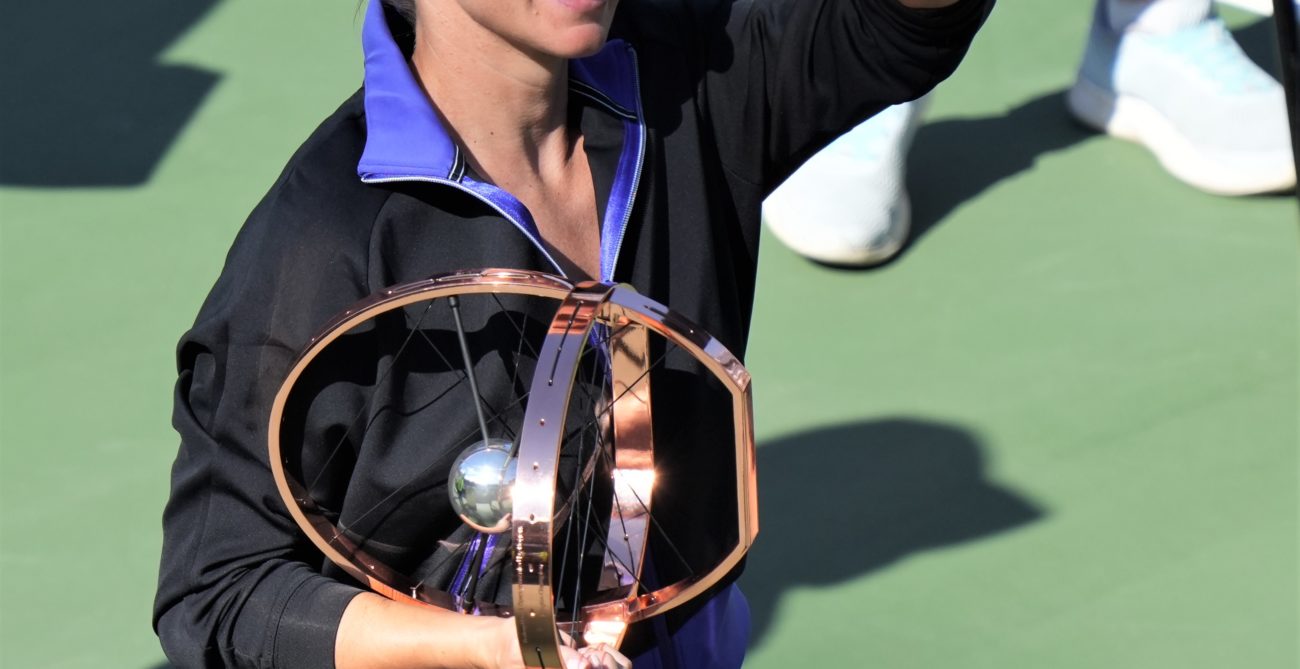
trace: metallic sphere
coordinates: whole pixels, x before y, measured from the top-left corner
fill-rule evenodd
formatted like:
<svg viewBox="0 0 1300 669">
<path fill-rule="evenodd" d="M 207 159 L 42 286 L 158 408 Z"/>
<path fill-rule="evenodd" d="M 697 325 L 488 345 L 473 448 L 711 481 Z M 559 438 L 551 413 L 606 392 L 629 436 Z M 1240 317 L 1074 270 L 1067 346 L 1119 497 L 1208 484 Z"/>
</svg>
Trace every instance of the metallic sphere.
<svg viewBox="0 0 1300 669">
<path fill-rule="evenodd" d="M 479 442 L 466 449 L 453 463 L 448 482 L 448 491 L 453 509 L 466 524 L 480 532 L 499 533 L 506 531 L 511 523 L 512 497 L 517 471 L 516 459 L 511 456 L 511 443 L 500 439 L 492 439 L 487 442 Z"/>
</svg>

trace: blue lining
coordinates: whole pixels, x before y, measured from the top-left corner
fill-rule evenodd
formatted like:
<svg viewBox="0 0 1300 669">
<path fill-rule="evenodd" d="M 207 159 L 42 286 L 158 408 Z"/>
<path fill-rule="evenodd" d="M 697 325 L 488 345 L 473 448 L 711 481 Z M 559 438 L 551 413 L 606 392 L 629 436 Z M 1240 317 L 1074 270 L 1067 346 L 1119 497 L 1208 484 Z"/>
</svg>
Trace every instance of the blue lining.
<svg viewBox="0 0 1300 669">
<path fill-rule="evenodd" d="M 484 537 L 483 533 L 476 533 L 471 541 L 452 581 L 449 592 L 454 596 L 457 607 L 463 609 L 464 589 L 467 583 L 468 572 L 474 557 Z"/>
<path fill-rule="evenodd" d="M 449 178 L 458 150 L 410 69 L 388 26 L 380 0 L 370 0 L 362 29 L 365 69 L 364 101 L 366 112 L 366 144 L 357 169 L 362 180 L 390 178 L 396 175 L 439 178 Z"/>
</svg>

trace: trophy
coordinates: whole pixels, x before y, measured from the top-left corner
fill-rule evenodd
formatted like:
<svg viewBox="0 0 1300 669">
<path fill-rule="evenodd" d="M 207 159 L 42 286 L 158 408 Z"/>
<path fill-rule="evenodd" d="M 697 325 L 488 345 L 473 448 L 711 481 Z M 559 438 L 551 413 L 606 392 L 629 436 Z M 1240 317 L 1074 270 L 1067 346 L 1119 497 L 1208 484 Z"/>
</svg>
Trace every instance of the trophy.
<svg viewBox="0 0 1300 669">
<path fill-rule="evenodd" d="M 466 613 L 514 617 L 524 661 L 530 667 L 562 668 L 561 647 L 620 646 L 630 625 L 670 610 L 707 593 L 737 566 L 758 533 L 750 375 L 730 351 L 692 322 L 626 285 L 592 282 L 576 284 L 548 274 L 506 268 L 451 273 L 388 288 L 339 314 L 299 352 L 273 401 L 268 432 L 269 460 L 281 497 L 305 537 L 340 571 L 387 598 Z"/>
</svg>

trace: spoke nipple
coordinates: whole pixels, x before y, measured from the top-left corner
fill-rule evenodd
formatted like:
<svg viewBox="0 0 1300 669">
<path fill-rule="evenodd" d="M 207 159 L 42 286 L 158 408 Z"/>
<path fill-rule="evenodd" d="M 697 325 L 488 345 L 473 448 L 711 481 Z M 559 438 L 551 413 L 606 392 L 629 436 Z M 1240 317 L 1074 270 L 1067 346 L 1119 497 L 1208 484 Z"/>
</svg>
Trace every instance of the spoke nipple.
<svg viewBox="0 0 1300 669">
<path fill-rule="evenodd" d="M 545 418 L 542 418 L 538 420 L 540 425 L 545 425 L 546 423 L 546 422 Z"/>
<path fill-rule="evenodd" d="M 540 462 L 534 462 L 532 466 L 533 470 L 535 471 L 539 470 L 540 466 Z"/>
</svg>

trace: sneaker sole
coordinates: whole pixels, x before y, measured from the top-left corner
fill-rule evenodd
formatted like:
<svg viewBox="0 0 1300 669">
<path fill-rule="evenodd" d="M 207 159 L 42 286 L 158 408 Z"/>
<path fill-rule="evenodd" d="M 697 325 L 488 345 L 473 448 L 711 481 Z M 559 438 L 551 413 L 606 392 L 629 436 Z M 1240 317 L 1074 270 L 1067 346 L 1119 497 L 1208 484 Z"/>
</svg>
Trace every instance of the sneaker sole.
<svg viewBox="0 0 1300 669">
<path fill-rule="evenodd" d="M 1083 123 L 1112 136 L 1141 144 L 1150 150 L 1165 169 L 1177 178 L 1201 190 L 1218 195 L 1236 196 L 1276 192 L 1294 188 L 1296 184 L 1295 165 L 1267 166 L 1270 156 L 1261 156 L 1260 160 L 1238 159 L 1251 167 L 1227 167 L 1202 152 L 1153 107 L 1141 99 L 1129 96 L 1118 96 L 1087 80 L 1079 79 L 1067 94 L 1067 105 L 1075 117 Z"/>
</svg>

